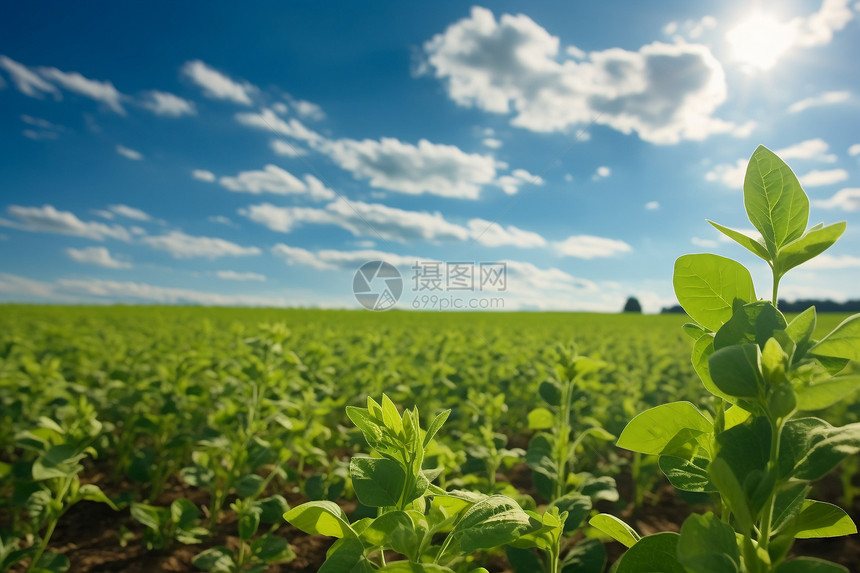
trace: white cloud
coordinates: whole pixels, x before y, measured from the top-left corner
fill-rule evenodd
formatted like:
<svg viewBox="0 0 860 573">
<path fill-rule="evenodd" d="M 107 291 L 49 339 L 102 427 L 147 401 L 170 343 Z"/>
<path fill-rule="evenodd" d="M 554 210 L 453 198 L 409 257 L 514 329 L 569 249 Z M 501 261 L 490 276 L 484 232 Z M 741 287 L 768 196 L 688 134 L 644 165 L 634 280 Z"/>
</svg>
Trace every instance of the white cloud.
<svg viewBox="0 0 860 573">
<path fill-rule="evenodd" d="M 108 298 L 116 300 L 139 300 L 170 304 L 196 304 L 216 306 L 275 306 L 282 307 L 301 302 L 282 297 L 249 295 L 229 295 L 179 288 L 165 287 L 128 281 L 124 282 L 93 279 L 87 280 L 78 280 L 62 279 L 57 282 L 57 288 L 70 292 L 91 296 Z"/>
<path fill-rule="evenodd" d="M 291 102 L 293 107 L 300 116 L 317 121 L 325 118 L 325 114 L 319 105 L 305 100 L 297 100 Z"/>
<path fill-rule="evenodd" d="M 795 40 L 798 46 L 810 47 L 828 44 L 832 39 L 835 32 L 843 29 L 853 18 L 853 14 L 849 6 L 851 0 L 824 0 L 819 11 L 805 18 L 797 18 L 793 22 L 797 27 L 797 35 Z"/>
<path fill-rule="evenodd" d="M 307 155 L 307 150 L 301 147 L 282 140 L 275 139 L 270 142 L 270 146 L 273 152 L 277 154 L 292 157 L 298 157 Z"/>
<path fill-rule="evenodd" d="M 108 210 L 92 210 L 91 212 L 96 215 L 106 219 L 111 220 L 115 219 L 115 214 L 112 212 Z"/>
<path fill-rule="evenodd" d="M 127 115 L 120 102 L 127 97 L 118 91 L 110 81 L 101 81 L 89 79 L 77 72 L 64 72 L 56 68 L 43 68 L 39 69 L 40 74 L 45 78 L 55 82 L 65 89 L 79 94 L 102 103 L 115 112 L 121 115 Z"/>
<path fill-rule="evenodd" d="M 579 235 L 569 237 L 563 241 L 554 243 L 555 248 L 560 255 L 585 259 L 589 259 L 609 257 L 625 253 L 632 252 L 632 247 L 625 242 L 620 240 L 587 235 Z"/>
<path fill-rule="evenodd" d="M 686 20 L 682 22 L 672 21 L 665 25 L 662 30 L 665 35 L 675 38 L 682 38 L 690 40 L 697 40 L 705 33 L 710 30 L 716 28 L 718 22 L 713 16 L 707 15 L 698 20 Z"/>
<path fill-rule="evenodd" d="M 324 139 L 321 135 L 309 129 L 297 119 L 292 118 L 288 121 L 284 121 L 276 112 L 271 109 L 265 108 L 259 113 L 246 112 L 236 114 L 235 118 L 240 124 L 245 126 L 268 131 L 281 135 L 310 143 L 318 142 Z"/>
<path fill-rule="evenodd" d="M 832 255 L 826 253 L 819 255 L 805 263 L 802 268 L 805 270 L 830 270 L 854 268 L 860 268 L 860 257 L 849 255 Z"/>
<path fill-rule="evenodd" d="M 41 99 L 44 93 L 50 93 L 54 95 L 55 99 L 61 99 L 60 91 L 53 85 L 43 79 L 30 68 L 11 59 L 4 55 L 0 55 L 0 67 L 6 70 L 17 89 L 22 93 L 30 97 Z"/>
<path fill-rule="evenodd" d="M 121 155 L 131 160 L 138 161 L 143 160 L 143 155 L 139 152 L 121 145 L 116 145 L 116 152 Z"/>
<path fill-rule="evenodd" d="M 564 131 L 574 126 L 593 122 L 609 126 L 626 134 L 636 132 L 643 140 L 660 144 L 673 144 L 685 139 L 701 140 L 715 133 L 732 133 L 744 137 L 752 129 L 752 123 L 742 126 L 713 117 L 713 113 L 726 99 L 726 85 L 723 69 L 707 47 L 697 44 L 656 42 L 632 51 L 616 48 L 592 52 L 581 62 L 559 56 L 560 41 L 525 15 L 502 15 L 498 22 L 489 10 L 475 6 L 470 16 L 451 25 L 424 45 L 426 60 L 422 70 L 445 82 L 449 97 L 461 106 L 474 107 L 496 114 L 514 114 L 511 123 L 516 126 L 539 132 Z"/>
<path fill-rule="evenodd" d="M 848 152 L 850 156 L 853 156 L 860 155 L 860 143 L 856 144 L 854 144 L 849 147 Z"/>
<path fill-rule="evenodd" d="M 491 156 L 465 152 L 453 145 L 435 144 L 423 139 L 416 146 L 393 138 L 383 138 L 379 140 L 359 140 L 345 139 L 323 142 L 320 146 L 340 167 L 352 173 L 358 179 L 368 179 L 372 187 L 409 194 L 430 194 L 447 197 L 477 199 L 483 186 L 494 183 L 496 176 L 496 162 Z"/>
<path fill-rule="evenodd" d="M 215 272 L 217 277 L 225 280 L 246 281 L 255 281 L 264 282 L 268 279 L 266 276 L 258 273 L 248 272 L 238 272 L 230 270 L 223 270 Z"/>
<path fill-rule="evenodd" d="M 121 204 L 108 206 L 109 210 L 119 216 L 139 221 L 150 221 L 151 217 L 142 210 Z"/>
<path fill-rule="evenodd" d="M 282 195 L 293 194 L 307 194 L 312 200 L 325 200 L 334 198 L 337 194 L 312 175 L 305 175 L 303 181 L 277 166 L 269 164 L 262 171 L 256 170 L 240 172 L 236 177 L 223 176 L 219 180 L 220 185 L 231 191 L 255 194 L 269 193 Z"/>
<path fill-rule="evenodd" d="M 223 216 L 211 216 L 206 219 L 210 222 L 226 225 L 232 227 L 238 227 L 230 218 Z"/>
<path fill-rule="evenodd" d="M 691 238 L 691 243 L 694 245 L 705 248 L 713 249 L 719 247 L 720 241 L 715 240 L 711 239 L 707 239 L 696 237 Z"/>
<path fill-rule="evenodd" d="M 517 193 L 524 184 L 542 185 L 544 182 L 540 176 L 534 175 L 523 169 L 514 169 L 510 175 L 503 175 L 498 177 L 492 184 L 501 187 L 504 192 L 510 195 Z"/>
<path fill-rule="evenodd" d="M 60 130 L 64 129 L 62 126 L 56 125 L 46 120 L 40 118 L 36 118 L 25 114 L 20 116 L 21 120 L 25 123 L 44 129 L 51 130 Z"/>
<path fill-rule="evenodd" d="M 848 179 L 849 175 L 844 169 L 833 169 L 829 170 L 814 170 L 809 172 L 802 176 L 798 177 L 800 184 L 805 187 L 811 187 L 831 185 Z"/>
<path fill-rule="evenodd" d="M 4 273 L 0 273 L 0 294 L 23 296 L 33 296 L 45 298 L 54 296 L 54 288 L 51 284 L 26 278 L 21 276 Z"/>
<path fill-rule="evenodd" d="M 256 247 L 244 247 L 232 242 L 219 238 L 191 236 L 179 231 L 173 231 L 165 235 L 143 237 L 140 242 L 153 248 L 168 252 L 175 258 L 180 259 L 200 257 L 212 259 L 227 256 L 246 256 L 260 254 L 261 250 Z"/>
<path fill-rule="evenodd" d="M 540 234 L 520 229 L 512 225 L 505 226 L 482 219 L 473 219 L 468 222 L 471 238 L 486 246 L 493 247 L 509 245 L 521 248 L 543 247 L 548 243 Z"/>
<path fill-rule="evenodd" d="M 815 206 L 826 209 L 838 209 L 849 212 L 860 211 L 860 188 L 846 188 L 839 191 L 829 198 L 825 199 L 817 199 L 812 201 Z"/>
<path fill-rule="evenodd" d="M 56 140 L 59 136 L 56 132 L 46 131 L 37 131 L 29 129 L 22 130 L 23 135 L 28 138 L 36 141 L 45 140 Z"/>
<path fill-rule="evenodd" d="M 705 180 L 712 182 L 718 182 L 733 189 L 742 190 L 748 162 L 748 159 L 738 159 L 734 165 L 730 164 L 718 164 L 705 174 Z"/>
<path fill-rule="evenodd" d="M 124 241 L 128 241 L 132 238 L 126 229 L 118 225 L 107 225 L 103 223 L 81 221 L 72 212 L 60 211 L 50 205 L 44 205 L 40 207 L 25 207 L 13 205 L 7 208 L 7 212 L 17 220 L 13 221 L 0 218 L 0 226 L 4 226 L 32 232 L 43 232 L 82 237 L 101 241 L 108 237 Z"/>
<path fill-rule="evenodd" d="M 339 226 L 356 236 L 380 236 L 384 239 L 402 242 L 417 240 L 433 241 L 450 240 L 463 240 L 469 237 L 468 229 L 445 220 L 439 212 L 433 213 L 403 210 L 380 204 L 373 204 L 355 201 L 350 203 L 344 199 L 339 199 L 322 209 L 299 207 L 277 207 L 270 204 L 253 205 L 239 212 L 250 219 L 278 232 L 290 232 L 299 225 L 307 223 Z"/>
<path fill-rule="evenodd" d="M 211 171 L 200 169 L 195 169 L 191 172 L 193 178 L 201 181 L 208 182 L 213 182 L 216 180 L 216 176 Z"/>
<path fill-rule="evenodd" d="M 143 107 L 151 111 L 156 115 L 170 117 L 179 117 L 185 115 L 196 115 L 197 111 L 194 103 L 185 99 L 170 93 L 153 90 L 147 93 L 143 102 Z"/>
<path fill-rule="evenodd" d="M 592 176 L 592 180 L 595 181 L 609 177 L 611 174 L 611 169 L 606 166 L 599 166 L 596 170 Z"/>
<path fill-rule="evenodd" d="M 287 105 L 282 102 L 277 102 L 273 104 L 272 103 L 271 107 L 273 110 L 279 114 L 283 115 L 287 113 L 288 109 Z"/>
<path fill-rule="evenodd" d="M 89 247 L 81 249 L 67 248 L 65 253 L 73 260 L 82 263 L 95 265 L 107 268 L 122 269 L 130 268 L 132 264 L 113 258 L 107 248 L 103 247 Z"/>
<path fill-rule="evenodd" d="M 788 147 L 774 151 L 774 153 L 784 160 L 793 159 L 807 159 L 819 161 L 827 163 L 833 163 L 838 159 L 835 155 L 827 153 L 829 147 L 827 143 L 819 138 L 804 141 Z"/>
<path fill-rule="evenodd" d="M 501 140 L 493 138 L 484 138 L 482 141 L 483 145 L 489 148 L 493 149 L 497 149 L 502 147 L 503 143 Z"/>
<path fill-rule="evenodd" d="M 225 100 L 244 105 L 252 105 L 252 97 L 259 89 L 247 82 L 236 82 L 226 75 L 218 71 L 199 60 L 186 62 L 182 69 L 182 73 L 198 86 L 202 88 L 205 96 L 212 99 Z"/>
<path fill-rule="evenodd" d="M 791 113 L 798 113 L 810 108 L 815 107 L 830 105 L 841 103 L 849 100 L 851 96 L 850 91 L 830 91 L 819 95 L 803 99 L 796 102 L 789 106 L 788 111 Z"/>
<path fill-rule="evenodd" d="M 657 210 L 661 207 L 660 206 L 659 202 L 655 201 L 650 201 L 645 204 L 644 207 L 647 210 Z"/>
<path fill-rule="evenodd" d="M 354 269 L 365 262 L 376 260 L 383 260 L 395 266 L 402 266 L 413 265 L 418 261 L 427 261 L 423 257 L 405 256 L 373 250 L 341 251 L 328 249 L 314 252 L 298 247 L 293 247 L 280 243 L 272 247 L 272 253 L 276 256 L 283 258 L 288 265 L 295 265 L 308 266 L 319 270 Z"/>
</svg>

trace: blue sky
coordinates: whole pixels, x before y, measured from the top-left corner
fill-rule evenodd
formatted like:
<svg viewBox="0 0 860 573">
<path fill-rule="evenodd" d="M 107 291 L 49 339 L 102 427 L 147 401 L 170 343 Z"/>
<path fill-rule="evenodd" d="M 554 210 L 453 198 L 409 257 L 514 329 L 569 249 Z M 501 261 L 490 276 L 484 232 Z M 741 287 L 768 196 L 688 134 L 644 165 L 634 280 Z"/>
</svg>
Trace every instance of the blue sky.
<svg viewBox="0 0 860 573">
<path fill-rule="evenodd" d="M 96 12 L 60 2 L 27 2 L 5 7 L 0 29 L 0 301 L 358 307 L 352 292 L 354 271 L 367 260 L 386 260 L 400 269 L 405 286 L 398 308 L 409 308 L 423 295 L 470 300 L 489 295 L 484 291 L 415 290 L 413 278 L 440 263 L 505 262 L 508 282 L 499 296 L 505 309 L 563 309 L 617 311 L 632 294 L 652 313 L 672 303 L 672 262 L 686 252 L 714 252 L 739 259 L 752 270 L 760 297 L 770 296 L 767 268 L 712 230 L 705 219 L 748 230 L 740 191 L 746 160 L 759 143 L 779 152 L 798 175 L 812 202 L 810 223 L 848 220 L 848 230 L 839 243 L 807 268 L 790 273 L 781 285 L 781 297 L 860 298 L 860 75 L 860 3 L 840 0 L 779 2 L 777 9 L 753 2 L 495 2 L 484 7 L 457 3 L 294 3 L 266 2 L 102 3 Z"/>
</svg>

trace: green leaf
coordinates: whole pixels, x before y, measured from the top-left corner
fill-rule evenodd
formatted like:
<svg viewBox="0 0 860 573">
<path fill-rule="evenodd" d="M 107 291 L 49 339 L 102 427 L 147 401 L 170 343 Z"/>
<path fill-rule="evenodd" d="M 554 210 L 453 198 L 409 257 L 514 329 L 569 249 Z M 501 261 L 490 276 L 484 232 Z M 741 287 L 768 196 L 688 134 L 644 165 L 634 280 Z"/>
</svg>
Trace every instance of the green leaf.
<svg viewBox="0 0 860 573">
<path fill-rule="evenodd" d="M 192 526 L 200 516 L 200 511 L 194 503 L 185 498 L 178 498 L 171 503 L 170 508 L 171 519 L 179 529 L 186 529 Z M 283 513 L 283 511 L 278 514 L 278 519 Z"/>
<path fill-rule="evenodd" d="M 388 573 L 454 573 L 452 569 L 444 566 L 432 563 L 416 563 L 404 561 L 398 561 L 387 565 L 378 571 Z M 476 569 L 469 573 L 481 571 L 481 569 Z"/>
<path fill-rule="evenodd" d="M 753 238 L 741 232 L 729 228 L 708 220 L 709 223 L 722 233 L 766 261 L 770 261 L 770 256 L 765 245 L 761 243 L 758 239 Z"/>
<path fill-rule="evenodd" d="M 664 532 L 643 537 L 624 554 L 617 566 L 616 573 L 687 573 L 683 566 L 677 561 L 677 548 L 680 537 L 678 533 Z"/>
<path fill-rule="evenodd" d="M 805 500 L 796 525 L 796 538 L 813 538 L 836 537 L 857 533 L 856 526 L 844 510 L 832 504 L 813 500 Z"/>
<path fill-rule="evenodd" d="M 630 526 L 618 518 L 609 514 L 601 513 L 591 518 L 589 524 L 612 538 L 628 547 L 632 547 L 640 538 L 639 534 Z"/>
<path fill-rule="evenodd" d="M 51 447 L 37 458 L 32 467 L 32 477 L 34 481 L 39 481 L 56 478 L 67 478 L 76 474 L 84 468 L 77 462 L 85 456 L 79 452 L 77 448 L 68 444 L 61 444 Z"/>
<path fill-rule="evenodd" d="M 776 330 L 784 330 L 787 325 L 785 318 L 769 301 L 757 301 L 742 306 L 733 312 L 732 316 L 716 333 L 714 339 L 714 347 L 716 351 L 729 346 L 750 343 L 754 343 L 761 347 L 765 345 L 768 339 L 772 338 Z"/>
<path fill-rule="evenodd" d="M 509 563 L 515 573 L 531 573 L 543 571 L 543 565 L 535 552 L 530 549 L 525 549 L 508 545 L 504 547 Z"/>
<path fill-rule="evenodd" d="M 578 529 L 592 508 L 591 498 L 585 495 L 575 493 L 571 493 L 563 496 L 553 501 L 550 506 L 558 508 L 559 512 L 567 512 L 567 517 L 564 524 L 563 531 L 570 532 Z"/>
<path fill-rule="evenodd" d="M 712 481 L 719 490 L 735 517 L 742 533 L 748 534 L 751 530 L 753 522 L 745 492 L 726 461 L 718 456 L 710 463 L 709 470 Z"/>
<path fill-rule="evenodd" d="M 622 432 L 617 442 L 617 446 L 626 449 L 652 455 L 660 454 L 669 443 L 681 430 L 688 429 L 704 434 L 713 432 L 713 425 L 691 402 L 675 402 L 651 408 L 639 414 L 630 421 Z"/>
<path fill-rule="evenodd" d="M 284 514 L 284 519 L 297 528 L 309 534 L 317 534 L 340 538 L 347 537 L 355 537 L 355 532 L 351 529 L 346 514 L 336 503 L 329 501 L 311 501 L 294 508 Z"/>
<path fill-rule="evenodd" d="M 796 391 L 798 409 L 804 411 L 812 411 L 822 409 L 832 405 L 851 395 L 860 388 L 860 375 L 855 374 L 833 378 L 826 381 L 799 387 Z"/>
<path fill-rule="evenodd" d="M 603 571 L 607 558 L 605 546 L 598 540 L 594 539 L 586 539 L 578 543 L 568 551 L 561 564 L 561 573 L 600 573 Z"/>
<path fill-rule="evenodd" d="M 729 402 L 735 402 L 737 399 L 728 395 L 723 392 L 716 386 L 711 378 L 708 361 L 714 350 L 714 335 L 710 335 L 699 338 L 694 344 L 691 360 L 694 368 L 706 389 L 711 393 Z"/>
<path fill-rule="evenodd" d="M 775 570 L 775 573 L 849 573 L 848 569 L 840 565 L 815 558 L 809 557 L 800 557 L 780 564 Z"/>
<path fill-rule="evenodd" d="M 798 444 L 798 451 L 804 453 L 797 462 L 792 475 L 798 479 L 811 480 L 817 480 L 825 475 L 849 455 L 853 455 L 860 451 L 860 423 L 851 424 L 841 427 L 833 427 L 819 419 L 820 424 L 810 427 L 805 427 L 804 435 L 800 436 L 805 443 Z M 790 422 L 800 422 L 804 419 L 797 419 Z"/>
<path fill-rule="evenodd" d="M 836 242 L 846 229 L 846 222 L 840 222 L 809 231 L 805 235 L 781 248 L 778 255 L 776 266 L 781 277 L 789 270 L 813 258 L 823 252 Z"/>
<path fill-rule="evenodd" d="M 378 458 L 362 458 L 354 457 L 350 462 L 350 474 L 355 492 L 361 503 L 370 507 L 383 507 L 396 505 L 400 499 L 406 482 L 406 475 L 400 464 L 390 459 Z"/>
<path fill-rule="evenodd" d="M 528 428 L 532 430 L 539 430 L 551 428 L 555 423 L 555 417 L 553 413 L 547 409 L 542 407 L 538 407 L 530 411 L 527 416 L 528 422 Z"/>
<path fill-rule="evenodd" d="M 539 387 L 539 395 L 543 398 L 545 402 L 551 406 L 557 406 L 561 404 L 562 392 L 560 384 L 553 380 L 546 380 L 541 383 Z"/>
<path fill-rule="evenodd" d="M 679 257 L 675 263 L 673 280 L 674 290 L 679 302 L 689 316 L 706 328 L 716 332 L 731 316 L 735 304 L 744 304 L 757 300 L 750 272 L 736 261 L 713 254 L 693 254 Z"/>
<path fill-rule="evenodd" d="M 70 569 L 70 561 L 65 555 L 49 551 L 45 551 L 29 571 L 36 573 L 40 573 L 46 571 L 53 573 L 64 573 Z"/>
<path fill-rule="evenodd" d="M 116 511 L 118 508 L 112 500 L 108 498 L 104 492 L 96 484 L 85 484 L 80 487 L 77 497 L 82 500 L 92 501 L 102 503 L 104 503 Z"/>
<path fill-rule="evenodd" d="M 132 503 L 130 507 L 130 513 L 133 519 L 134 519 L 148 528 L 159 532 L 164 526 L 168 518 L 168 511 L 167 509 L 140 503 Z"/>
<path fill-rule="evenodd" d="M 234 486 L 239 497 L 245 498 L 255 496 L 259 492 L 265 481 L 264 477 L 254 474 L 247 474 L 240 477 L 236 482 Z"/>
<path fill-rule="evenodd" d="M 352 572 L 364 559 L 364 548 L 360 540 L 356 538 L 345 538 L 336 542 L 329 551 L 326 560 L 317 573 L 343 573 Z M 365 569 L 359 568 L 358 571 L 364 571 Z"/>
<path fill-rule="evenodd" d="M 268 563 L 276 563 L 290 560 L 296 556 L 289 547 L 287 540 L 272 534 L 267 533 L 252 541 L 251 546 L 251 552 L 255 557 Z"/>
<path fill-rule="evenodd" d="M 238 513 L 238 530 L 239 538 L 244 541 L 250 540 L 257 531 L 260 523 L 261 508 L 256 505 L 249 505 L 242 507 Z M 231 508 L 236 509 L 236 504 L 231 504 Z"/>
<path fill-rule="evenodd" d="M 450 409 L 442 412 L 436 415 L 428 428 L 423 441 L 423 447 L 426 448 L 441 428 L 450 415 L 451 411 Z"/>
<path fill-rule="evenodd" d="M 822 356 L 841 358 L 853 360 L 857 361 L 860 360 L 860 312 L 846 319 L 823 339 L 810 349 L 811 353 Z"/>
<path fill-rule="evenodd" d="M 502 495 L 493 495 L 477 503 L 467 510 L 449 534 L 459 547 L 460 554 L 470 554 L 480 549 L 497 547 L 513 541 L 524 534 L 539 528 L 541 523 L 527 515 L 514 500 Z"/>
<path fill-rule="evenodd" d="M 673 487 L 684 491 L 695 492 L 714 492 L 718 490 L 711 481 L 708 472 L 709 459 L 695 456 L 692 460 L 670 455 L 660 455 L 658 461 L 658 465 Z"/>
<path fill-rule="evenodd" d="M 711 511 L 703 515 L 691 514 L 682 525 L 677 547 L 678 561 L 689 571 L 694 571 L 698 573 L 731 573 L 740 571 L 740 553 L 733 528 L 729 525 L 720 521 Z"/>
<path fill-rule="evenodd" d="M 196 567 L 205 571 L 210 571 L 214 573 L 228 573 L 232 571 L 235 566 L 232 557 L 232 553 L 228 548 L 221 546 L 217 546 L 206 550 L 195 556 L 192 560 L 192 564 Z"/>
<path fill-rule="evenodd" d="M 786 327 L 786 332 L 796 346 L 801 355 L 805 353 L 806 346 L 815 330 L 817 322 L 817 317 L 815 307 L 810 307 L 795 317 Z"/>
<path fill-rule="evenodd" d="M 361 533 L 359 537 L 366 544 L 372 547 L 389 547 L 404 555 L 418 557 L 412 554 L 417 550 L 418 540 L 412 521 L 408 514 L 402 511 L 389 511 L 374 519 Z"/>
<path fill-rule="evenodd" d="M 778 250 L 783 246 L 801 237 L 806 229 L 809 211 L 809 201 L 792 170 L 775 154 L 764 146 L 759 146 L 752 155 L 747 166 L 744 183 L 744 202 L 749 219 L 762 235 L 771 260 L 775 260 Z"/>
<path fill-rule="evenodd" d="M 753 398 L 758 396 L 763 383 L 760 370 L 760 348 L 755 344 L 743 344 L 736 346 L 730 346 L 716 351 L 709 359 L 709 371 L 714 384 L 723 392 L 732 396 L 748 398 Z"/>
</svg>

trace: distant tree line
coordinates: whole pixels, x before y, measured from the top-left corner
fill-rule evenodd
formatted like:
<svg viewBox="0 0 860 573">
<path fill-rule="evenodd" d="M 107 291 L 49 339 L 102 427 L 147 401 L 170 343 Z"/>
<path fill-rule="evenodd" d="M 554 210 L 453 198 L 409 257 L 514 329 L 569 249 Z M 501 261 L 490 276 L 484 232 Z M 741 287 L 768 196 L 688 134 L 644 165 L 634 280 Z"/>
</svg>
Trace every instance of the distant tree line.
<svg viewBox="0 0 860 573">
<path fill-rule="evenodd" d="M 804 311 L 811 306 L 815 306 L 817 312 L 850 313 L 860 312 L 860 299 L 843 302 L 838 302 L 830 300 L 808 299 L 801 299 L 791 302 L 780 299 L 778 305 L 781 312 L 788 313 L 795 313 Z M 661 314 L 682 314 L 685 312 L 680 305 L 661 308 Z"/>
</svg>

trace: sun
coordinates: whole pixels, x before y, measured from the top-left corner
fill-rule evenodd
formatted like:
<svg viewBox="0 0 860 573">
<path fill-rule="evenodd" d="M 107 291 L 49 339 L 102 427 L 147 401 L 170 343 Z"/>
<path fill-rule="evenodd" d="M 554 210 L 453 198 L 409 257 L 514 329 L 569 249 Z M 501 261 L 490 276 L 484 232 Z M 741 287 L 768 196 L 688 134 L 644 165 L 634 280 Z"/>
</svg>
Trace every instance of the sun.
<svg viewBox="0 0 860 573">
<path fill-rule="evenodd" d="M 787 22 L 781 22 L 772 16 L 761 12 L 755 12 L 747 17 L 727 33 L 726 38 L 732 48 L 735 59 L 753 68 L 764 70 L 772 68 L 783 54 L 791 47 L 794 42 L 796 32 L 795 26 Z"/>
</svg>

